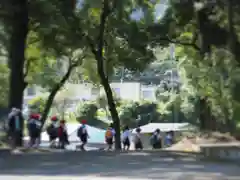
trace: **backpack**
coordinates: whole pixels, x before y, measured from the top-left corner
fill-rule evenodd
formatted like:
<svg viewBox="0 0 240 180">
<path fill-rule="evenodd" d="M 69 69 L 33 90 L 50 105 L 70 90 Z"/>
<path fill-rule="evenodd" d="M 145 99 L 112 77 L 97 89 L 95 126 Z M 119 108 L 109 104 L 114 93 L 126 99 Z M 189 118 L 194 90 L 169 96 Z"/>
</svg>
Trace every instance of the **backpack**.
<svg viewBox="0 0 240 180">
<path fill-rule="evenodd" d="M 87 134 L 85 130 L 85 132 L 83 131 L 84 129 L 81 125 L 81 128 L 80 126 L 77 132 L 77 135 L 79 138 L 82 137 L 82 136 Z"/>
<path fill-rule="evenodd" d="M 32 119 L 28 120 L 30 121 L 28 124 L 28 129 L 30 132 L 34 132 L 38 130 L 36 129 L 38 129 L 36 123 L 35 124 L 35 120 Z"/>
<path fill-rule="evenodd" d="M 150 141 L 151 139 L 151 143 L 152 145 L 158 143 L 159 141 L 159 139 L 157 135 L 155 134 L 151 137 Z"/>
<path fill-rule="evenodd" d="M 47 134 L 51 136 L 57 136 L 58 132 L 57 134 L 57 128 L 55 128 L 53 124 L 52 124 L 48 126 L 47 129 Z"/>
<path fill-rule="evenodd" d="M 111 139 L 109 138 L 113 138 L 113 134 L 111 130 L 110 129 L 106 131 L 105 136 L 105 137 Z"/>
</svg>

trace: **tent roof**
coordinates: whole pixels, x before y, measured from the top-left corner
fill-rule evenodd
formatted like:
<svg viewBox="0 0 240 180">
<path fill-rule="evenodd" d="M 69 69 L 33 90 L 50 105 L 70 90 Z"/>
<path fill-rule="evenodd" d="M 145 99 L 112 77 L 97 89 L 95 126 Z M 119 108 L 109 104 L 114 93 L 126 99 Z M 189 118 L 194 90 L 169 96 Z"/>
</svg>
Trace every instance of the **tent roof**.
<svg viewBox="0 0 240 180">
<path fill-rule="evenodd" d="M 143 133 L 150 133 L 154 132 L 157 128 L 161 130 L 162 132 L 175 131 L 181 131 L 188 130 L 189 123 L 150 123 L 146 125 L 140 127 L 142 131 L 140 132 Z M 136 131 L 136 129 L 133 129 L 133 133 L 137 132 Z"/>
</svg>

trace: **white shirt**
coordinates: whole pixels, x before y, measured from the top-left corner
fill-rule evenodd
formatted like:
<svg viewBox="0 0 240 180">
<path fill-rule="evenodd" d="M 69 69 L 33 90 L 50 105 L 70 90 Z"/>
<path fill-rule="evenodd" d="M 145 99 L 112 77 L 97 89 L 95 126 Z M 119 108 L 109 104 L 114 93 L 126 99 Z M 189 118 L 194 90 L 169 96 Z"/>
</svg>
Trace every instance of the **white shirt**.
<svg viewBox="0 0 240 180">
<path fill-rule="evenodd" d="M 156 136 L 159 141 L 161 138 L 161 134 L 156 132 L 152 135 L 152 137 Z"/>
<path fill-rule="evenodd" d="M 116 133 L 114 129 L 112 129 L 112 133 L 114 137 Z"/>
<path fill-rule="evenodd" d="M 139 143 L 137 142 L 141 141 L 141 134 L 139 133 L 137 133 L 134 138 L 134 140 L 133 138 L 134 143 Z"/>
<path fill-rule="evenodd" d="M 122 141 L 126 140 L 128 137 L 130 139 L 131 132 L 129 130 L 125 130 L 122 134 Z"/>
</svg>

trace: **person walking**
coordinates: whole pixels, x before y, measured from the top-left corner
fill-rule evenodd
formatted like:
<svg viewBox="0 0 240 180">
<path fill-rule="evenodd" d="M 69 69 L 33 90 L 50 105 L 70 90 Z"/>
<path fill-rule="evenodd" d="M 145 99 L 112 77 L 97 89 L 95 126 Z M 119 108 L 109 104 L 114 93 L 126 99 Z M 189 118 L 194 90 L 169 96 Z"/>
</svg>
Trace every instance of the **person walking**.
<svg viewBox="0 0 240 180">
<path fill-rule="evenodd" d="M 58 148 L 63 149 L 65 149 L 66 145 L 69 145 L 68 136 L 67 128 L 66 126 L 66 122 L 65 120 L 61 120 L 58 128 L 58 133 L 59 143 Z"/>
<path fill-rule="evenodd" d="M 153 133 L 153 134 L 150 139 L 152 146 L 153 149 L 158 149 L 162 148 L 162 140 L 161 133 L 160 129 L 156 129 Z"/>
<path fill-rule="evenodd" d="M 51 119 L 51 121 L 47 128 L 47 133 L 49 137 L 50 147 L 50 148 L 54 148 L 58 147 L 56 145 L 56 141 L 58 137 L 58 131 L 59 125 L 59 121 L 57 116 L 53 116 Z"/>
<path fill-rule="evenodd" d="M 22 135 L 23 121 L 23 117 L 20 109 L 16 108 L 12 108 L 12 109 L 8 116 L 7 129 L 8 127 L 8 136 L 10 141 L 10 145 L 13 151 L 19 151 L 16 148 L 20 146 L 22 146 L 23 142 L 22 141 L 23 133 Z"/>
<path fill-rule="evenodd" d="M 111 124 L 106 131 L 105 136 L 105 140 L 107 144 L 108 148 L 107 146 L 107 150 L 112 150 L 113 143 L 115 134 L 115 130 L 113 129 L 112 124 Z"/>
<path fill-rule="evenodd" d="M 134 144 L 135 150 L 142 150 L 143 148 L 143 146 L 141 138 L 141 128 L 138 127 L 136 130 L 136 133 L 134 137 Z"/>
<path fill-rule="evenodd" d="M 79 138 L 81 142 L 80 149 L 83 151 L 85 151 L 85 146 L 87 143 L 89 136 L 87 129 L 86 123 L 88 122 L 86 120 L 82 120 L 80 127 L 78 128 L 77 135 Z"/>
<path fill-rule="evenodd" d="M 131 133 L 128 126 L 125 126 L 124 130 L 122 134 L 122 140 L 123 146 L 123 150 L 127 150 L 127 152 L 130 148 L 130 139 Z"/>
<path fill-rule="evenodd" d="M 28 132 L 30 139 L 29 144 L 29 148 L 33 147 L 38 148 L 40 143 L 39 140 L 41 132 L 41 126 L 40 115 L 38 114 L 31 114 L 28 120 L 27 125 Z"/>
</svg>

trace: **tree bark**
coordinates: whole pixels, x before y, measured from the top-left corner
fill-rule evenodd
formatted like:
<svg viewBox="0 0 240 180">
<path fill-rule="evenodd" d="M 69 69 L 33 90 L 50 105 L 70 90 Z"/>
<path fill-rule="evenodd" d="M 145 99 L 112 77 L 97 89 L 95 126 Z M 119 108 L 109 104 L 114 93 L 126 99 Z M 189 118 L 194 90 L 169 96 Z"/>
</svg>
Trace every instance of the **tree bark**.
<svg viewBox="0 0 240 180">
<path fill-rule="evenodd" d="M 196 12 L 197 25 L 199 30 L 200 48 L 200 53 L 203 59 L 204 59 L 206 55 L 211 53 L 211 48 L 210 39 L 208 36 L 208 29 L 206 22 L 208 22 L 208 16 L 206 13 L 206 9 L 201 9 Z M 199 107 L 200 109 L 200 113 L 199 117 L 200 121 L 200 129 L 205 130 L 211 130 L 212 122 L 211 110 L 207 102 L 208 97 L 206 95 L 204 98 L 200 99 Z"/>
<path fill-rule="evenodd" d="M 28 1 L 26 0 L 12 0 L 12 4 L 15 8 L 16 9 L 13 13 L 13 15 L 11 21 L 12 26 L 11 27 L 10 43 L 9 50 L 9 66 L 11 71 L 10 74 L 10 81 L 9 104 L 9 108 L 15 107 L 21 109 L 22 107 L 24 92 L 24 90 L 26 86 L 24 79 L 24 70 L 25 54 L 26 42 L 28 31 L 28 24 L 29 20 L 28 13 Z"/>
<path fill-rule="evenodd" d="M 42 114 L 41 120 L 42 124 L 41 129 L 42 129 L 46 121 L 50 110 L 55 97 L 59 90 L 63 87 L 65 83 L 69 78 L 73 69 L 77 66 L 75 65 L 70 65 L 67 72 L 66 73 L 63 77 L 60 82 L 55 85 L 50 93 L 50 95 L 49 95 L 46 103 L 45 106 L 44 110 Z"/>
<path fill-rule="evenodd" d="M 24 80 L 24 70 L 25 54 L 26 42 L 28 31 L 28 24 L 29 20 L 28 13 L 28 1 L 26 0 L 11 0 L 12 5 L 14 8 L 14 12 L 13 10 L 10 23 L 11 27 L 10 41 L 9 50 L 9 63 L 10 73 L 9 80 L 10 84 L 9 93 L 9 105 L 8 103 L 9 109 L 10 109 L 14 107 L 21 109 L 22 109 L 23 100 L 24 94 L 24 90 L 26 86 L 26 84 Z M 23 131 L 24 127 L 23 124 L 23 119 L 21 119 L 21 131 L 18 138 L 20 138 L 16 141 L 20 143 L 15 145 L 22 146 L 23 144 Z"/>
<path fill-rule="evenodd" d="M 115 139 L 115 149 L 117 150 L 121 150 L 121 146 L 120 131 L 120 121 L 116 107 L 116 106 L 113 95 L 109 82 L 104 73 L 104 71 L 101 67 L 101 64 L 100 66 L 98 65 L 98 73 L 101 80 L 101 84 L 103 85 L 107 98 L 109 109 L 113 121 L 113 125 L 116 132 Z M 98 60 L 98 64 L 99 64 L 102 62 Z"/>
<path fill-rule="evenodd" d="M 234 56 L 236 56 L 238 49 L 236 48 L 237 46 L 237 38 L 238 40 L 234 26 L 234 13 L 233 4 L 233 0 L 229 0 L 225 2 L 227 2 L 227 8 L 228 24 L 228 44 L 230 52 L 234 55 Z M 233 57 L 235 58 L 237 57 L 235 57 Z"/>
<path fill-rule="evenodd" d="M 91 41 L 90 43 L 91 49 L 94 55 L 97 62 L 97 69 L 99 77 L 100 77 L 101 83 L 103 85 L 106 95 L 110 112 L 112 117 L 113 123 L 114 128 L 116 132 L 115 137 L 115 149 L 117 150 L 121 150 L 121 146 L 120 129 L 120 121 L 116 107 L 116 106 L 111 88 L 109 82 L 108 78 L 105 73 L 104 62 L 103 50 L 104 46 L 104 38 L 105 28 L 106 22 L 108 17 L 111 12 L 108 0 L 104 0 L 103 3 L 103 7 L 102 12 L 100 17 L 99 34 L 97 44 L 97 51 L 95 48 L 94 43 L 93 45 Z"/>
</svg>

